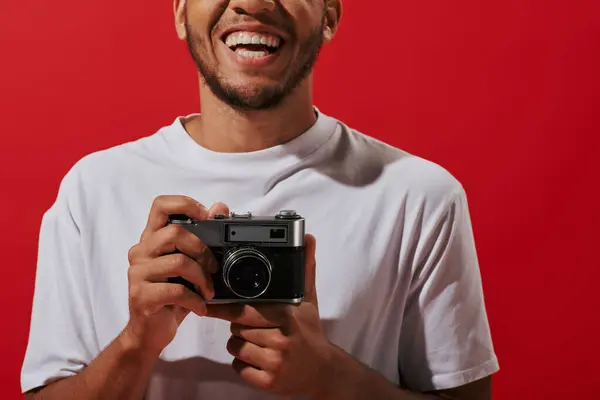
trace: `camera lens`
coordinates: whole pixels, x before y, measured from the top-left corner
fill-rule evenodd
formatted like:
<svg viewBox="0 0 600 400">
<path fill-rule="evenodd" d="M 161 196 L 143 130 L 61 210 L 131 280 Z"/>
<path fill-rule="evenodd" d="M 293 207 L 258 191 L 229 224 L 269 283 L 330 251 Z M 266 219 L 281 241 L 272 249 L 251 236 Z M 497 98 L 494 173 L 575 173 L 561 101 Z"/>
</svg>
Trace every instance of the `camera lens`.
<svg viewBox="0 0 600 400">
<path fill-rule="evenodd" d="M 225 258 L 223 273 L 223 277 L 225 282 L 231 291 L 238 296 L 243 298 L 250 299 L 258 297 L 266 291 L 271 281 L 271 266 L 268 260 L 262 253 L 255 249 L 251 248 L 241 248 L 231 251 Z"/>
</svg>

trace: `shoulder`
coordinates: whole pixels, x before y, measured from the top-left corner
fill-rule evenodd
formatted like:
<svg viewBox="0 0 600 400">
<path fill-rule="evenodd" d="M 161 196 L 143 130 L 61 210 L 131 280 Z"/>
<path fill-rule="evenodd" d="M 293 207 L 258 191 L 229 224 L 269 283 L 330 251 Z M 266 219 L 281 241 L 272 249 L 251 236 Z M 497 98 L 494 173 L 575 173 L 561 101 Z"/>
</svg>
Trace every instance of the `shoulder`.
<svg viewBox="0 0 600 400">
<path fill-rule="evenodd" d="M 159 163 L 158 151 L 161 151 L 162 132 L 165 128 L 161 129 L 147 136 L 86 154 L 80 158 L 69 168 L 60 181 L 55 202 L 49 211 L 66 206 L 71 209 L 78 209 L 83 210 L 90 201 L 103 197 L 109 192 L 114 192 L 119 186 L 131 184 L 152 174 L 151 167 Z"/>
<path fill-rule="evenodd" d="M 341 142 L 347 141 L 347 148 L 344 165 L 348 168 L 361 171 L 370 170 L 371 179 L 370 183 L 376 186 L 388 195 L 411 200 L 431 205 L 442 205 L 465 195 L 462 183 L 445 167 L 440 164 L 409 152 L 382 141 L 350 127 L 340 122 L 342 134 Z"/>
<path fill-rule="evenodd" d="M 71 192 L 80 188 L 88 183 L 102 184 L 121 173 L 125 172 L 131 164 L 135 164 L 138 158 L 143 157 L 143 152 L 140 151 L 149 138 L 143 138 L 138 140 L 118 145 L 108 148 L 96 151 L 85 155 L 75 162 L 65 175 L 60 186 L 65 191 Z"/>
</svg>

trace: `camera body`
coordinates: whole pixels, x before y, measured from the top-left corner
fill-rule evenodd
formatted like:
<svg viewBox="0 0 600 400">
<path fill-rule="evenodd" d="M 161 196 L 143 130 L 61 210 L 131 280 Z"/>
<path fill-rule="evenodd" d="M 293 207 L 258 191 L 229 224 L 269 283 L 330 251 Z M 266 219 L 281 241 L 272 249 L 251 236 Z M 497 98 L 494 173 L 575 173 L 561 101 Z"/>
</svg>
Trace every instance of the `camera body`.
<svg viewBox="0 0 600 400">
<path fill-rule="evenodd" d="M 169 219 L 170 223 L 180 225 L 198 237 L 213 253 L 219 266 L 218 272 L 212 274 L 215 296 L 206 303 L 244 303 L 267 302 L 300 303 L 304 296 L 305 245 L 304 241 L 305 229 L 305 219 L 292 210 L 284 210 L 273 216 L 253 216 L 250 212 L 241 214 L 232 213 L 228 215 L 219 214 L 210 219 L 199 221 L 191 219 L 184 215 L 172 215 Z M 179 277 L 168 280 L 183 284 L 195 291 L 193 285 Z"/>
</svg>

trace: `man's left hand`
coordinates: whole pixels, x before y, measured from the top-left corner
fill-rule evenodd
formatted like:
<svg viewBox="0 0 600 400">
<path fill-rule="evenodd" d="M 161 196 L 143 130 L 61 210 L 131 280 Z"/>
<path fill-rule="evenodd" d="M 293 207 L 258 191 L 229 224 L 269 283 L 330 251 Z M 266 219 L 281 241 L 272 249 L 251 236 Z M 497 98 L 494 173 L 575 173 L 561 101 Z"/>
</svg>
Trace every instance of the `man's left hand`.
<svg viewBox="0 0 600 400">
<path fill-rule="evenodd" d="M 305 296 L 303 301 L 300 305 L 282 304 L 242 305 L 208 305 L 208 316 L 230 321 L 232 335 L 227 344 L 227 351 L 234 356 L 233 367 L 243 380 L 253 387 L 281 396 L 306 396 L 313 398 L 322 394 L 327 386 L 333 352 L 333 346 L 324 335 L 319 314 L 315 280 L 316 274 L 316 262 L 315 257 L 316 239 L 311 235 L 306 235 Z"/>
</svg>

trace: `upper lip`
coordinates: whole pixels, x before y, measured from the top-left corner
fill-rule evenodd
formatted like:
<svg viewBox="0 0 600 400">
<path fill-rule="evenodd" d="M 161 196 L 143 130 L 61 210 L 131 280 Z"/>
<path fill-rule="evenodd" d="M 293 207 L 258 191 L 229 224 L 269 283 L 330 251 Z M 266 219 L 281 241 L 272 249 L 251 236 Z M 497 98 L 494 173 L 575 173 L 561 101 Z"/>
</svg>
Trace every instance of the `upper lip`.
<svg viewBox="0 0 600 400">
<path fill-rule="evenodd" d="M 222 40 L 225 40 L 227 36 L 233 32 L 242 31 L 261 33 L 274 35 L 280 38 L 285 41 L 286 39 L 286 34 L 281 30 L 271 26 L 262 24 L 244 24 L 232 26 L 225 30 L 220 36 Z"/>
</svg>

